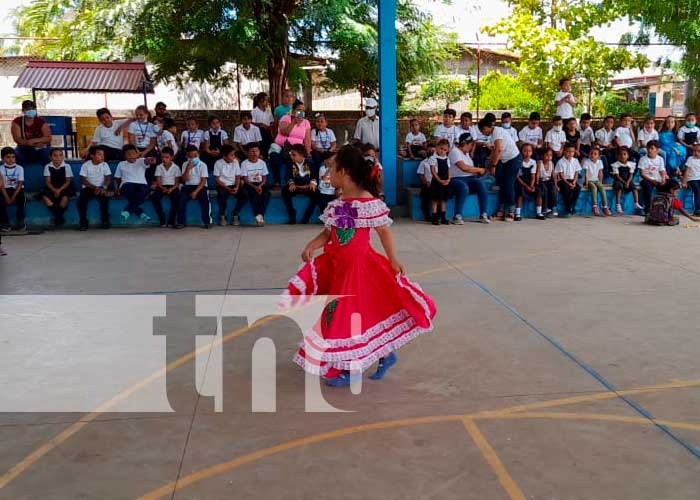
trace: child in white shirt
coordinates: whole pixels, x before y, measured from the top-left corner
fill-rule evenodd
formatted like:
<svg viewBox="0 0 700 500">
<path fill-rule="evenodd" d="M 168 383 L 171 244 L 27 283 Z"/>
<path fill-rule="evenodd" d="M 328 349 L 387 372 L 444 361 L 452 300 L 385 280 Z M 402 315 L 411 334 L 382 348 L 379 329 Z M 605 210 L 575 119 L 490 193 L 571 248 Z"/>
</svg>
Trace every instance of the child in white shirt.
<svg viewBox="0 0 700 500">
<path fill-rule="evenodd" d="M 154 120 L 154 130 L 157 135 L 156 138 L 158 151 L 161 151 L 167 147 L 173 150 L 176 155 L 178 151 L 178 143 L 174 135 L 170 130 L 176 125 L 173 119 L 168 117 L 156 117 Z"/>
<path fill-rule="evenodd" d="M 583 160 L 584 178 L 584 186 L 587 186 L 590 192 L 592 201 L 592 210 L 594 215 L 598 216 L 601 214 L 598 203 L 598 195 L 599 193 L 603 207 L 603 215 L 610 216 L 611 212 L 608 206 L 607 197 L 603 183 L 604 169 L 602 160 L 600 158 L 601 155 L 599 147 L 593 147 L 590 151 L 590 157 Z"/>
<path fill-rule="evenodd" d="M 262 147 L 262 139 L 261 131 L 257 126 L 252 123 L 252 114 L 246 110 L 240 113 L 241 124 L 234 128 L 233 144 L 237 152 L 236 154 L 240 161 L 246 160 L 246 148 L 254 143 Z"/>
<path fill-rule="evenodd" d="M 229 143 L 229 138 L 227 133 L 222 127 L 221 121 L 219 117 L 211 114 L 208 119 L 209 129 L 204 132 L 202 146 L 201 145 L 202 159 L 207 165 L 213 165 L 216 161 L 222 157 L 221 152 L 221 148 L 225 145 Z"/>
<path fill-rule="evenodd" d="M 521 146 L 522 164 L 520 169 L 516 178 L 516 198 L 515 221 L 522 221 L 521 208 L 525 197 L 534 197 L 536 204 L 536 218 L 539 220 L 545 220 L 545 216 L 542 212 L 542 206 L 543 198 L 538 181 L 538 167 L 537 163 L 532 157 L 534 150 L 533 145 L 526 143 Z"/>
<path fill-rule="evenodd" d="M 436 142 L 432 140 L 427 142 L 426 154 L 426 158 L 419 163 L 417 170 L 417 174 L 421 183 L 420 199 L 421 203 L 421 211 L 426 222 L 430 222 L 432 217 L 431 204 L 431 199 L 430 186 L 432 179 L 431 169 L 430 165 L 436 161 L 433 157 L 436 150 Z"/>
<path fill-rule="evenodd" d="M 78 197 L 77 206 L 80 222 L 79 231 L 86 231 L 88 228 L 88 223 L 87 212 L 88 204 L 91 199 L 97 199 L 99 203 L 102 223 L 102 228 L 107 229 L 111 227 L 109 219 L 109 198 L 114 194 L 107 191 L 111 181 L 111 171 L 109 165 L 104 161 L 105 153 L 104 148 L 100 146 L 91 146 L 89 149 L 89 155 L 90 159 L 81 166 L 80 175 L 82 188 Z"/>
<path fill-rule="evenodd" d="M 537 160 L 541 159 L 544 149 L 543 133 L 540 124 L 540 113 L 534 112 L 529 115 L 528 125 L 520 130 L 518 137 L 521 143 L 527 143 L 532 145 L 534 149 L 534 153 L 533 157 Z"/>
<path fill-rule="evenodd" d="M 686 122 L 679 130 L 677 136 L 679 142 L 686 147 L 687 153 L 687 157 L 691 157 L 693 154 L 693 146 L 700 141 L 700 130 L 697 126 L 697 118 L 695 113 L 688 113 L 686 116 Z"/>
<path fill-rule="evenodd" d="M 595 134 L 591 126 L 592 116 L 588 113 L 583 113 L 580 118 L 579 133 L 580 131 L 580 152 L 584 157 L 588 157 L 595 142 Z M 605 160 L 601 157 L 601 159 L 605 166 Z"/>
<path fill-rule="evenodd" d="M 683 187 L 692 189 L 694 200 L 694 215 L 700 215 L 700 144 L 695 144 L 693 147 L 693 156 L 687 159 L 685 171 L 682 180 Z"/>
<path fill-rule="evenodd" d="M 420 123 L 418 119 L 412 118 L 410 121 L 410 130 L 407 134 L 405 140 L 408 156 L 411 159 L 423 159 L 427 157 L 426 148 L 426 144 L 427 140 L 424 134 L 420 130 Z"/>
<path fill-rule="evenodd" d="M 170 148 L 166 146 L 161 151 L 161 163 L 156 167 L 155 176 L 157 184 L 156 189 L 152 192 L 151 199 L 155 211 L 159 219 L 160 227 L 175 227 L 179 204 L 179 190 L 182 173 L 180 167 L 173 162 L 175 155 L 174 151 Z M 163 210 L 162 201 L 166 196 L 170 202 L 170 210 L 167 219 Z"/>
<path fill-rule="evenodd" d="M 334 160 L 333 157 L 329 157 L 323 163 L 319 170 L 318 193 L 318 201 L 319 209 L 321 214 L 325 213 L 326 208 L 331 201 L 335 200 L 337 196 L 335 188 L 331 185 L 331 172 L 333 168 L 333 164 Z"/>
<path fill-rule="evenodd" d="M 647 216 L 651 207 L 651 203 L 655 189 L 665 184 L 668 178 L 666 173 L 664 159 L 659 155 L 660 145 L 658 141 L 649 141 L 647 144 L 647 155 L 643 157 L 639 160 L 638 167 L 640 169 L 642 194 L 644 205 L 644 215 Z"/>
<path fill-rule="evenodd" d="M 443 122 L 437 126 L 434 133 L 434 137 L 437 139 L 447 139 L 449 143 L 449 147 L 452 148 L 459 136 L 459 132 L 458 127 L 453 124 L 456 117 L 456 111 L 449 108 L 443 112 Z"/>
<path fill-rule="evenodd" d="M 553 160 L 556 161 L 563 156 L 563 147 L 566 142 L 566 135 L 563 129 L 563 121 L 561 116 L 555 116 L 552 120 L 552 126 L 545 136 L 545 143 L 546 147 L 551 149 L 553 153 Z"/>
<path fill-rule="evenodd" d="M 226 213 L 228 198 L 232 197 L 236 199 L 236 205 L 243 205 L 238 202 L 239 198 L 241 171 L 240 166 L 235 154 L 235 150 L 232 145 L 226 144 L 220 150 L 222 158 L 216 161 L 214 165 L 213 173 L 216 185 L 219 214 L 219 226 L 225 226 L 227 223 Z M 232 225 L 239 225 L 238 213 L 234 205 L 234 209 L 231 220 Z"/>
<path fill-rule="evenodd" d="M 561 192 L 563 201 L 565 208 L 565 217 L 576 214 L 575 207 L 582 187 L 577 183 L 581 168 L 579 161 L 575 157 L 575 146 L 571 144 L 566 144 L 564 148 L 564 156 L 556 163 L 555 172 L 557 175 L 559 191 Z"/>
<path fill-rule="evenodd" d="M 618 148 L 623 146 L 628 148 L 630 157 L 633 161 L 638 162 L 640 157 L 639 153 L 633 149 L 636 141 L 634 131 L 632 125 L 633 120 L 631 115 L 627 113 L 621 114 L 620 122 L 620 126 L 615 130 L 615 134 L 613 144 Z"/>
<path fill-rule="evenodd" d="M 512 126 L 512 114 L 509 112 L 504 112 L 501 116 L 501 127 L 510 135 L 513 140 L 513 142 L 517 145 L 519 141 L 518 131 Z"/>
<path fill-rule="evenodd" d="M 71 167 L 64 162 L 64 151 L 59 148 L 51 148 L 50 153 L 51 163 L 47 164 L 44 168 L 45 187 L 41 191 L 42 200 L 54 218 L 54 226 L 59 227 L 65 223 L 64 215 L 70 199 L 75 193 L 72 183 L 73 179 L 73 173 Z"/>
<path fill-rule="evenodd" d="M 613 187 L 616 197 L 616 213 L 620 215 L 624 214 L 621 203 L 621 195 L 632 192 L 636 211 L 641 212 L 643 208 L 639 204 L 637 188 L 634 182 L 634 173 L 636 169 L 636 163 L 629 161 L 629 150 L 625 147 L 618 148 L 618 158 L 616 162 L 612 163 L 611 168 L 611 174 L 614 180 Z"/>
<path fill-rule="evenodd" d="M 324 160 L 333 155 L 337 149 L 337 140 L 335 134 L 328 126 L 325 115 L 318 113 L 315 119 L 315 127 L 311 132 L 311 137 L 312 159 L 315 165 L 318 169 L 323 164 Z"/>
<path fill-rule="evenodd" d="M 571 92 L 571 88 L 570 79 L 564 78 L 559 81 L 560 90 L 555 97 L 555 101 L 557 108 L 557 115 L 561 117 L 563 120 L 575 117 L 574 116 L 574 108 L 576 104 L 576 100 Z"/>
<path fill-rule="evenodd" d="M 182 165 L 182 180 L 184 184 L 181 188 L 180 192 L 179 201 L 178 222 L 175 228 L 180 229 L 184 228 L 186 223 L 186 211 L 188 202 L 196 200 L 199 204 L 202 223 L 204 229 L 209 229 L 211 226 L 210 206 L 207 187 L 208 173 L 208 169 L 206 164 L 199 159 L 199 149 L 193 144 L 191 144 L 184 149 L 187 161 Z"/>
<path fill-rule="evenodd" d="M 252 143 L 248 146 L 247 153 L 248 159 L 244 161 L 241 166 L 241 174 L 247 196 L 251 203 L 255 218 L 256 226 L 260 227 L 264 226 L 264 216 L 265 210 L 269 196 L 269 191 L 267 185 L 267 179 L 269 172 L 266 163 L 260 159 L 260 150 L 257 143 Z"/>
<path fill-rule="evenodd" d="M 546 207 L 544 214 L 546 217 L 550 215 L 558 217 L 557 206 L 557 188 L 556 181 L 555 166 L 553 160 L 553 152 L 549 147 L 544 151 L 542 159 L 538 164 L 538 183 L 543 199 L 543 207 Z"/>
<path fill-rule="evenodd" d="M 127 199 L 127 203 L 121 213 L 122 218 L 126 222 L 132 214 L 140 218 L 145 223 L 150 222 L 150 217 L 145 213 L 141 207 L 145 200 L 149 192 L 149 186 L 146 177 L 146 172 L 152 163 L 155 163 L 155 158 L 148 159 L 140 158 L 138 151 L 134 145 L 129 144 L 124 147 L 124 156 L 125 160 L 119 163 L 114 174 L 117 196 L 123 195 Z"/>
<path fill-rule="evenodd" d="M 24 189 L 24 171 L 23 167 L 15 163 L 16 154 L 14 149 L 10 147 L 3 147 L 0 153 L 3 162 L 0 166 L 0 177 L 2 177 L 2 187 L 0 187 L 0 228 L 4 231 L 10 230 L 9 220 L 7 212 L 7 206 L 12 205 L 16 205 L 16 224 L 11 228 L 15 230 L 25 230 L 25 207 L 26 201 Z"/>
<path fill-rule="evenodd" d="M 647 118 L 644 122 L 643 127 L 638 133 L 637 141 L 638 141 L 639 152 L 640 156 L 646 155 L 646 147 L 648 142 L 652 140 L 659 141 L 659 136 L 658 132 L 654 126 L 654 118 Z M 661 150 L 660 153 L 664 153 Z"/>
<path fill-rule="evenodd" d="M 186 130 L 183 131 L 180 138 L 180 144 L 179 161 L 184 164 L 186 158 L 185 147 L 194 146 L 198 151 L 204 140 L 204 132 L 200 129 L 196 118 L 192 117 L 188 117 L 186 121 Z"/>
<path fill-rule="evenodd" d="M 153 125 L 150 121 L 150 114 L 146 106 L 140 105 L 135 110 L 135 118 L 128 127 L 128 133 L 129 143 L 133 145 L 137 148 L 140 157 L 144 158 L 150 155 L 156 148 L 156 134 Z"/>
</svg>

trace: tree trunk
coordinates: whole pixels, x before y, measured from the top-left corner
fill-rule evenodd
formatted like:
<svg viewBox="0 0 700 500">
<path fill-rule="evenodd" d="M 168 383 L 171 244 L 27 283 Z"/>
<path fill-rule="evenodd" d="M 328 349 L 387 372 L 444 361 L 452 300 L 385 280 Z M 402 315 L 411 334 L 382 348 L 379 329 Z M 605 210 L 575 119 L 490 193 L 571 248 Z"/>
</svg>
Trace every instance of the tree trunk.
<svg viewBox="0 0 700 500">
<path fill-rule="evenodd" d="M 289 68 L 286 51 L 284 55 L 272 56 L 268 57 L 268 63 L 267 61 L 268 71 L 269 91 L 272 108 L 280 104 L 281 104 L 284 91 L 287 87 L 287 83 L 289 74 Z"/>
</svg>

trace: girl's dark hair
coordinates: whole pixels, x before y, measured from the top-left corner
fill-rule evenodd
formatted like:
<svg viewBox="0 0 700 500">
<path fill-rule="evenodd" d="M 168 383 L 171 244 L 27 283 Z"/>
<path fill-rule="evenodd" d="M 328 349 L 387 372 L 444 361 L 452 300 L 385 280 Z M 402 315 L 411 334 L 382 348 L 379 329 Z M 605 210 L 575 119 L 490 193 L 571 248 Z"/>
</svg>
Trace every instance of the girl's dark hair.
<svg viewBox="0 0 700 500">
<path fill-rule="evenodd" d="M 168 146 L 166 146 L 161 149 L 161 155 L 166 154 L 173 156 L 174 156 L 174 150 L 170 147 Z"/>
<path fill-rule="evenodd" d="M 138 151 L 137 147 L 135 145 L 131 144 L 127 144 L 122 147 L 122 153 L 124 154 L 128 152 L 129 151 Z"/>
<path fill-rule="evenodd" d="M 296 110 L 300 105 L 304 105 L 303 101 L 296 99 L 293 104 L 292 107 L 293 110 Z"/>
<path fill-rule="evenodd" d="M 480 131 L 482 131 L 482 133 L 485 128 L 490 128 L 494 126 L 495 120 L 493 121 L 487 117 L 485 116 L 484 118 L 480 119 L 477 125 Z"/>
<path fill-rule="evenodd" d="M 259 104 L 262 99 L 266 99 L 268 97 L 267 93 L 263 92 L 260 92 L 254 96 L 253 102 L 253 106 L 254 108 L 258 107 Z"/>
<path fill-rule="evenodd" d="M 373 161 L 365 159 L 361 150 L 354 146 L 350 145 L 345 145 L 339 149 L 335 156 L 336 164 L 336 168 L 346 172 L 356 184 L 369 192 L 375 197 L 379 197 L 379 188 L 377 175 L 373 175 Z"/>
<path fill-rule="evenodd" d="M 163 117 L 163 126 L 165 129 L 169 129 L 175 126 L 175 120 L 169 117 L 165 117 L 164 119 Z"/>
<path fill-rule="evenodd" d="M 667 121 L 670 117 L 675 119 L 675 117 L 671 115 L 665 118 L 660 130 L 661 132 L 669 130 L 675 133 L 678 124 L 674 123 L 673 129 L 667 125 Z"/>
</svg>

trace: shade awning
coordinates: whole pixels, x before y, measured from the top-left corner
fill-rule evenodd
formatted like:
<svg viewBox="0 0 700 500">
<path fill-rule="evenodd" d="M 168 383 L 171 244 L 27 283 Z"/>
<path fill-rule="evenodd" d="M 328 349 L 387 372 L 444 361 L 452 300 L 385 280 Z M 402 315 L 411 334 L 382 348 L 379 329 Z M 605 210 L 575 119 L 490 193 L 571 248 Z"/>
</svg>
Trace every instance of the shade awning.
<svg viewBox="0 0 700 500">
<path fill-rule="evenodd" d="M 72 92 L 127 93 L 154 93 L 154 85 L 148 73 L 145 63 L 97 62 L 48 61 L 29 61 L 13 87 L 19 88 L 29 88 L 34 90 Z"/>
</svg>

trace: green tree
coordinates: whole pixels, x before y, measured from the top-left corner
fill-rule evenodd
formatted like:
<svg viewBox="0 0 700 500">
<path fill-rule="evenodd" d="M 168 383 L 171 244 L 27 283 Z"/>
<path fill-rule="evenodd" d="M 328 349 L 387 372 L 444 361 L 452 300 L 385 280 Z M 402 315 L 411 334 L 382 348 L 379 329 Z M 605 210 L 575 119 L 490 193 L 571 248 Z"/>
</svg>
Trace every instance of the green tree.
<svg viewBox="0 0 700 500">
<path fill-rule="evenodd" d="M 56 42 L 41 41 L 28 49 L 32 53 L 53 59 L 116 60 L 142 55 L 155 64 L 154 76 L 160 80 L 173 80 L 181 84 L 188 82 L 206 82 L 226 86 L 236 77 L 230 62 L 248 76 L 268 79 L 273 103 L 278 101 L 294 70 L 294 56 L 329 56 L 336 67 L 328 72 L 329 83 L 339 89 L 358 88 L 365 94 L 377 91 L 377 15 L 376 0 L 210 0 L 203 2 L 176 0 L 37 0 L 17 13 L 17 31 L 24 36 L 56 37 Z M 397 71 L 400 91 L 410 81 L 439 72 L 444 60 L 451 55 L 453 35 L 446 35 L 418 10 L 411 0 L 398 0 Z"/>
<path fill-rule="evenodd" d="M 459 101 L 470 97 L 476 90 L 475 85 L 470 79 L 464 78 L 460 78 L 450 75 L 442 75 L 422 84 L 419 96 L 423 102 L 430 101 L 438 101 L 445 104 L 440 110 L 451 107 L 450 105 Z"/>
<path fill-rule="evenodd" d="M 481 79 L 479 89 L 479 103 L 480 109 L 489 110 L 511 110 L 514 116 L 521 117 L 528 116 L 532 111 L 542 111 L 542 101 L 535 95 L 525 89 L 518 78 L 514 76 L 495 71 L 491 71 L 485 77 Z"/>
<path fill-rule="evenodd" d="M 617 71 L 635 67 L 643 69 L 648 61 L 645 56 L 630 51 L 623 47 L 612 47 L 599 42 L 590 34 L 591 28 L 619 17 L 621 11 L 613 5 L 602 6 L 591 0 L 569 0 L 565 2 L 558 0 L 514 0 L 509 2 L 513 8 L 512 14 L 484 30 L 491 35 L 499 34 L 508 36 L 508 48 L 520 56 L 519 62 L 508 64 L 515 73 L 523 87 L 541 100 L 545 112 L 552 112 L 554 107 L 554 96 L 558 89 L 558 80 L 565 77 L 573 78 L 579 102 L 586 102 L 590 108 L 592 94 L 607 89 L 609 78 Z"/>
</svg>

